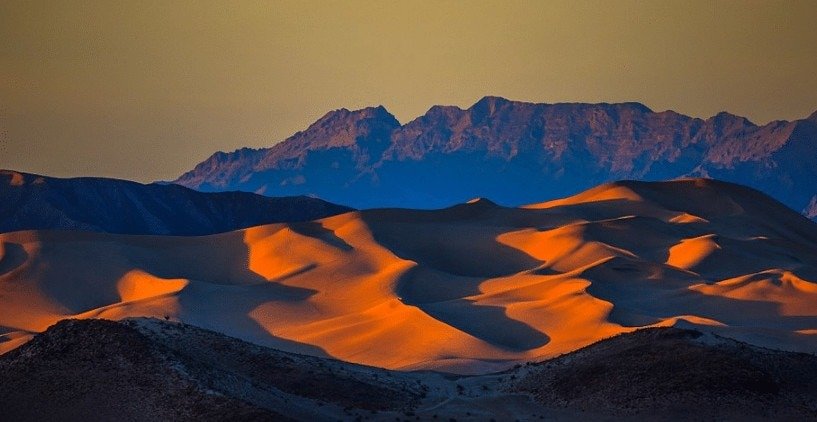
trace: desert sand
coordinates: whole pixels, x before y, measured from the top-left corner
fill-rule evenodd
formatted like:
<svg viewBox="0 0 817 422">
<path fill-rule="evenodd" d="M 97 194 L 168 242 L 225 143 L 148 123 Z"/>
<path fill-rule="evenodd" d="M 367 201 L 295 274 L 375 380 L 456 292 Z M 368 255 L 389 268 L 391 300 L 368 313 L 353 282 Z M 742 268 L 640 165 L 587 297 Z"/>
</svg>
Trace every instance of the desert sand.
<svg viewBox="0 0 817 422">
<path fill-rule="evenodd" d="M 758 192 L 736 185 L 701 179 L 666 182 L 619 182 L 598 187 L 572 197 L 518 208 L 505 208 L 483 199 L 436 211 L 386 209 L 352 212 L 307 223 L 276 224 L 202 237 L 140 236 L 58 231 L 25 231 L 0 235 L 0 354 L 12 349 L 63 318 L 122 318 L 148 316 L 181 321 L 276 349 L 393 369 L 430 369 L 461 373 L 484 373 L 506 368 L 516 363 L 551 358 L 623 332 L 654 326 L 694 327 L 761 346 L 793 351 L 817 352 L 817 225 Z"/>
</svg>

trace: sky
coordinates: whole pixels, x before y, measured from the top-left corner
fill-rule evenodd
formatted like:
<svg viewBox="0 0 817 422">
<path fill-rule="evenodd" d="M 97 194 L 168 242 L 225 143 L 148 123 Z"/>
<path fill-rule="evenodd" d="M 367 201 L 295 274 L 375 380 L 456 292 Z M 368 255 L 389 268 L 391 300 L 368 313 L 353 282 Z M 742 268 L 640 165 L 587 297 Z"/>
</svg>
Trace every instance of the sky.
<svg viewBox="0 0 817 422">
<path fill-rule="evenodd" d="M 5 0 L 0 1 L 0 167 L 55 176 L 107 176 L 148 182 L 173 179 L 218 150 L 270 146 L 303 129 L 330 110 L 383 105 L 405 124 L 438 103 L 468 107 L 486 94 L 533 102 L 641 102 L 657 111 L 670 109 L 704 119 L 724 109 L 757 122 L 802 118 L 817 110 L 817 1 L 613 1 L 292 1 L 27 1 Z"/>
</svg>

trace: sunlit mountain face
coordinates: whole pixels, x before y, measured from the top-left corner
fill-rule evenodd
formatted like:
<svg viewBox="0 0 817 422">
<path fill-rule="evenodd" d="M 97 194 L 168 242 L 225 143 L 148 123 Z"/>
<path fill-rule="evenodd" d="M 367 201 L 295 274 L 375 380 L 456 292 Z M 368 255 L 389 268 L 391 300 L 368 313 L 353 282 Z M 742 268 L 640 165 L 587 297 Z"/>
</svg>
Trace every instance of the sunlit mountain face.
<svg viewBox="0 0 817 422">
<path fill-rule="evenodd" d="M 330 112 L 301 132 L 269 148 L 218 152 L 174 182 L 203 191 L 249 191 L 271 196 L 290 195 L 311 195 L 357 208 L 387 207 L 438 208 L 464 202 L 473 197 L 487 197 L 502 205 L 515 206 L 573 194 L 605 182 L 625 179 L 663 180 L 681 177 L 708 177 L 739 183 L 761 190 L 799 212 L 814 218 L 817 195 L 817 114 L 802 120 L 773 122 L 759 126 L 744 118 L 724 112 L 707 119 L 694 118 L 671 111 L 656 112 L 639 103 L 601 104 L 541 104 L 512 101 L 497 97 L 486 97 L 465 110 L 452 106 L 434 106 L 424 115 L 402 125 L 383 106 L 352 111 L 343 109 Z"/>
</svg>

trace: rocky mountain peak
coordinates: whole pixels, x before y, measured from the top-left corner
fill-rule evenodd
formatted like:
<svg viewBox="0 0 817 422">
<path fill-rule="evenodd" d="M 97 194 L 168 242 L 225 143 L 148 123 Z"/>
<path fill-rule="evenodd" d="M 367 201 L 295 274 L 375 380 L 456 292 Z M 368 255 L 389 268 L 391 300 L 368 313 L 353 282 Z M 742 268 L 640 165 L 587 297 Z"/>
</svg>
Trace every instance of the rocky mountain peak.
<svg viewBox="0 0 817 422">
<path fill-rule="evenodd" d="M 274 160 L 298 157 L 302 159 L 304 154 L 309 151 L 333 148 L 349 148 L 372 143 L 383 145 L 387 145 L 392 131 L 400 127 L 399 121 L 381 105 L 357 110 L 339 109 L 328 113 L 304 130 L 295 134 L 291 137 L 269 149 L 262 163 L 269 163 Z"/>
<path fill-rule="evenodd" d="M 754 123 L 745 117 L 732 114 L 728 112 L 722 111 L 707 120 L 721 126 L 755 126 Z"/>
<path fill-rule="evenodd" d="M 637 102 L 623 102 L 625 103 L 616 104 L 621 108 L 643 114 L 649 113 L 653 113 L 653 110 L 647 106 L 641 103 Z"/>
<path fill-rule="evenodd" d="M 473 122 L 480 122 L 492 117 L 503 111 L 512 111 L 531 106 L 533 104 L 516 101 L 511 101 L 501 97 L 495 96 L 485 96 L 470 107 L 468 110 L 471 114 L 471 118 Z"/>
<path fill-rule="evenodd" d="M 464 115 L 467 111 L 456 106 L 434 105 L 422 116 L 421 116 L 414 120 L 439 120 L 442 118 L 449 119 L 453 117 L 458 117 Z"/>
<path fill-rule="evenodd" d="M 341 125 L 355 124 L 359 122 L 372 121 L 381 123 L 387 126 L 400 127 L 399 121 L 381 105 L 374 107 L 368 107 L 356 110 L 351 110 L 344 108 L 331 111 L 326 114 L 310 126 L 306 131 L 316 127 L 323 127 Z"/>
<path fill-rule="evenodd" d="M 485 96 L 472 105 L 470 109 L 487 108 L 495 109 L 512 103 L 517 104 L 524 104 L 523 102 L 517 101 L 512 101 L 502 97 L 496 96 Z"/>
</svg>

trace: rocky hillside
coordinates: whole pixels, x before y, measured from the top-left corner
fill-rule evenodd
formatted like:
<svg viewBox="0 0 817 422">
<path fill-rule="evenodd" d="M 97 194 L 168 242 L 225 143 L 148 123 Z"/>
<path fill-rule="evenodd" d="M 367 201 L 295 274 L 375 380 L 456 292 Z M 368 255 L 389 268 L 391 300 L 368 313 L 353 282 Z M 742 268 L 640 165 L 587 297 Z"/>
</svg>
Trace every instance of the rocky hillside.
<svg viewBox="0 0 817 422">
<path fill-rule="evenodd" d="M 144 184 L 121 180 L 100 178 L 80 178 L 64 179 L 0 170 L 0 233 L 24 230 L 63 229 L 128 234 L 197 235 L 219 233 L 268 223 L 306 221 L 343 213 L 351 209 L 318 199 L 301 196 L 297 197 L 273 198 L 243 192 L 203 193 L 176 185 Z"/>
<path fill-rule="evenodd" d="M 669 111 L 655 112 L 639 103 L 605 104 L 539 104 L 511 101 L 496 97 L 485 97 L 466 110 L 451 106 L 433 106 L 425 115 L 402 125 L 382 107 L 351 111 L 343 109 L 330 112 L 305 130 L 267 149 L 243 149 L 230 153 L 217 153 L 174 182 L 203 191 L 243 190 L 272 196 L 309 194 L 358 208 L 393 206 L 416 208 L 432 208 L 446 206 L 476 197 L 488 197 L 504 205 L 517 205 L 571 194 L 598 184 L 619 179 L 662 180 L 684 176 L 712 177 L 757 188 L 801 212 L 817 199 L 817 117 L 794 121 L 775 121 L 759 127 L 743 117 L 722 113 L 705 120 Z"/>
<path fill-rule="evenodd" d="M 608 339 L 568 355 L 540 363 L 529 363 L 501 373 L 467 377 L 452 377 L 430 372 L 399 372 L 349 364 L 330 359 L 302 356 L 265 348 L 188 325 L 151 319 L 139 319 L 116 322 L 101 320 L 68 320 L 58 323 L 26 345 L 0 357 L 0 401 L 5 419 L 18 421 L 41 420 L 385 420 L 592 420 L 662 418 L 677 420 L 812 419 L 817 417 L 817 357 L 758 348 L 703 332 L 670 328 L 646 329 Z"/>
<path fill-rule="evenodd" d="M 331 361 L 288 354 L 247 344 L 235 339 L 193 327 L 154 320 L 131 320 L 119 323 L 102 320 L 66 320 L 52 327 L 25 347 L 7 354 L 0 359 L 0 375 L 4 381 L 0 387 L 0 404 L 9 420 L 48 420 L 59 414 L 58 420 L 282 420 L 308 420 L 325 420 L 354 408 L 359 411 L 398 410 L 410 407 L 420 394 L 419 386 L 387 379 L 385 371 L 340 364 Z"/>
<path fill-rule="evenodd" d="M 714 419 L 718 420 L 773 419 L 799 420 L 817 418 L 817 357 L 810 354 L 787 353 L 759 348 L 698 331 L 672 328 L 640 330 L 597 343 L 572 353 L 520 370 L 524 373 L 512 389 L 530 394 L 538 402 L 553 406 L 620 416 L 661 416 L 671 420 Z"/>
</svg>

